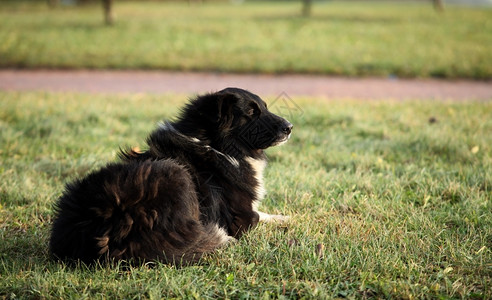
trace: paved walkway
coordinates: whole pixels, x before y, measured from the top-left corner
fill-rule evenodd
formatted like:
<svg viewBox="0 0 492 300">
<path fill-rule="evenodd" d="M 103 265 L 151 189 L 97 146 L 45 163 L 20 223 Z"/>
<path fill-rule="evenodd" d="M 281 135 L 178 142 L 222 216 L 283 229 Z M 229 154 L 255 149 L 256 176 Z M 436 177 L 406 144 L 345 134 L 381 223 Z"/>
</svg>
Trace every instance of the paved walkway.
<svg viewBox="0 0 492 300">
<path fill-rule="evenodd" d="M 362 99 L 397 99 L 482 100 L 492 100 L 492 81 L 485 82 L 481 81 L 423 79 L 348 78 L 307 75 L 248 75 L 205 73 L 188 73 L 149 71 L 68 71 L 58 70 L 54 71 L 38 70 L 0 70 L 0 90 L 13 90 L 26 91 L 31 90 L 64 91 L 99 93 L 151 93 L 155 94 L 170 93 L 176 93 L 195 94 L 218 90 L 231 86 L 244 88 L 263 96 L 273 96 L 285 93 L 290 96 L 317 96 L 333 99 L 353 98 Z"/>
</svg>

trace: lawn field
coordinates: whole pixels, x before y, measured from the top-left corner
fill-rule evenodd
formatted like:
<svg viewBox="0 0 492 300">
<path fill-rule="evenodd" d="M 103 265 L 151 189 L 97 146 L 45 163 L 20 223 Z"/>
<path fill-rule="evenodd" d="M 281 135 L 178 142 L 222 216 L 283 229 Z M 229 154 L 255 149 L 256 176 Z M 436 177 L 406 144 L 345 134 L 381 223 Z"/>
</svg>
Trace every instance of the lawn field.
<svg viewBox="0 0 492 300">
<path fill-rule="evenodd" d="M 321 99 L 292 98 L 300 110 L 282 111 L 294 125 L 293 137 L 286 145 L 268 150 L 269 164 L 265 176 L 267 195 L 261 207 L 262 211 L 291 215 L 291 221 L 284 225 L 261 224 L 235 243 L 206 257 L 196 266 L 178 268 L 162 264 L 127 268 L 123 266 L 87 268 L 83 265 L 73 268 L 49 260 L 47 245 L 53 214 L 52 205 L 63 189 L 64 183 L 115 160 L 119 146 L 144 146 L 145 138 L 161 119 L 174 117 L 186 99 L 185 95 L 150 96 L 145 94 L 110 96 L 68 93 L 0 92 L 0 298 L 154 299 L 175 297 L 188 299 L 227 298 L 239 299 L 300 298 L 438 298 L 490 299 L 492 295 L 492 108 L 492 102 L 382 101 L 329 101 Z M 264 97 L 270 104 L 275 99 L 274 95 Z M 274 103 L 270 108 L 274 111 L 280 110 Z"/>
<path fill-rule="evenodd" d="M 437 13 L 428 2 L 346 2 L 332 1 L 314 2 L 312 16 L 308 18 L 301 17 L 301 2 L 248 2 L 241 5 L 214 2 L 191 6 L 185 3 L 172 3 L 136 1 L 115 2 L 116 24 L 110 27 L 103 26 L 102 10 L 99 4 L 74 7 L 61 6 L 51 10 L 44 1 L 1 1 L 0 9 L 0 68 L 151 69 L 206 71 L 249 73 L 307 73 L 352 76 L 381 76 L 492 79 L 492 9 L 449 6 L 444 13 Z"/>
</svg>

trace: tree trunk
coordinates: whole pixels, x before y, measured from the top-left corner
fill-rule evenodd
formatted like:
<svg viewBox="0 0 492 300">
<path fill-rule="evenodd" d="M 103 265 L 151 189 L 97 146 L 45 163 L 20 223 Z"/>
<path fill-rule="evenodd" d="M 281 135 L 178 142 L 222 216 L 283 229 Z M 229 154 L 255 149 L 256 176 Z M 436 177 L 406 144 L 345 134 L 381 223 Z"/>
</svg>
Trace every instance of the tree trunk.
<svg viewBox="0 0 492 300">
<path fill-rule="evenodd" d="M 302 12 L 303 16 L 307 16 L 306 17 L 311 15 L 312 0 L 301 0 L 303 1 L 303 5 Z"/>
<path fill-rule="evenodd" d="M 58 6 L 59 2 L 59 0 L 47 0 L 49 6 L 53 8 L 54 7 Z"/>
<path fill-rule="evenodd" d="M 114 18 L 112 8 L 113 4 L 113 0 L 101 0 L 103 1 L 103 5 L 105 22 L 106 25 L 112 25 L 114 21 Z"/>
<path fill-rule="evenodd" d="M 432 1 L 434 5 L 435 10 L 441 12 L 445 11 L 444 10 L 444 5 L 442 0 L 432 0 Z"/>
</svg>

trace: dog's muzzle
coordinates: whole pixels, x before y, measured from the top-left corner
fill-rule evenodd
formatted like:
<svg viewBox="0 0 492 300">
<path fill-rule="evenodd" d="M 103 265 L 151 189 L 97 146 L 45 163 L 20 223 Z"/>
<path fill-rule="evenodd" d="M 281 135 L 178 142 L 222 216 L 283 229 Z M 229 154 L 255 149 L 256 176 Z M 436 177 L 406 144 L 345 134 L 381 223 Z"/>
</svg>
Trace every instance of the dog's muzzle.
<svg viewBox="0 0 492 300">
<path fill-rule="evenodd" d="M 273 146 L 276 146 L 281 145 L 288 141 L 290 137 L 293 127 L 293 125 L 289 122 L 286 120 L 285 120 L 281 127 L 281 133 L 277 141 Z"/>
</svg>

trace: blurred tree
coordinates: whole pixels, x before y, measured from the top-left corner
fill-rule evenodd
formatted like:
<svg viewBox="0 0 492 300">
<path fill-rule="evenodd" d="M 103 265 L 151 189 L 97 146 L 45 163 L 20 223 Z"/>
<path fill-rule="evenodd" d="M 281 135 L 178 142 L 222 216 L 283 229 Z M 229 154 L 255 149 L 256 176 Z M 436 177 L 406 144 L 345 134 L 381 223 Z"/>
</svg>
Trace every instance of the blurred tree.
<svg viewBox="0 0 492 300">
<path fill-rule="evenodd" d="M 441 12 L 444 11 L 444 5 L 442 0 L 432 0 L 433 4 L 434 2 L 434 7 L 436 10 Z"/>
<path fill-rule="evenodd" d="M 102 0 L 104 16 L 104 20 L 106 25 L 112 25 L 114 22 L 113 5 L 113 1 L 115 0 Z M 59 5 L 60 4 L 60 0 L 47 0 L 48 5 L 51 7 L 55 7 Z M 74 3 L 78 3 L 76 2 L 83 3 L 90 2 L 90 0 L 75 0 Z"/>
<path fill-rule="evenodd" d="M 103 3 L 104 15 L 106 25 L 112 25 L 114 21 L 114 17 L 112 9 L 113 5 L 113 0 L 102 0 Z"/>
<path fill-rule="evenodd" d="M 306 17 L 311 15 L 312 1 L 313 0 L 302 0 L 303 2 L 302 12 L 303 16 L 307 16 Z"/>
<path fill-rule="evenodd" d="M 47 0 L 49 6 L 51 7 L 55 7 L 59 4 L 59 0 Z"/>
</svg>

